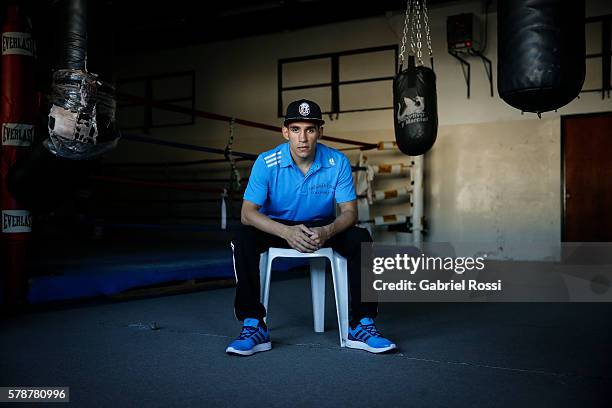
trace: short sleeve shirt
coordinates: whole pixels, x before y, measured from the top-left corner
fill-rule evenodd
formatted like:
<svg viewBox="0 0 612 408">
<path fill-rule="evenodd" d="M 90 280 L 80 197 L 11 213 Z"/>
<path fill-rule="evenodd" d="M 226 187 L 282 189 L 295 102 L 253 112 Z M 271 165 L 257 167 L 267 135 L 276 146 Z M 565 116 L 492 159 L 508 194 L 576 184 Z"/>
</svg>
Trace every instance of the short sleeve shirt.
<svg viewBox="0 0 612 408">
<path fill-rule="evenodd" d="M 335 217 L 335 204 L 350 201 L 356 199 L 350 163 L 347 157 L 339 151 L 319 143 L 316 146 L 315 158 L 307 174 L 303 174 L 291 157 L 289 146 L 288 142 L 259 155 L 253 166 L 244 195 L 244 199 L 261 206 L 260 212 L 272 218 L 296 221 L 311 221 Z"/>
</svg>

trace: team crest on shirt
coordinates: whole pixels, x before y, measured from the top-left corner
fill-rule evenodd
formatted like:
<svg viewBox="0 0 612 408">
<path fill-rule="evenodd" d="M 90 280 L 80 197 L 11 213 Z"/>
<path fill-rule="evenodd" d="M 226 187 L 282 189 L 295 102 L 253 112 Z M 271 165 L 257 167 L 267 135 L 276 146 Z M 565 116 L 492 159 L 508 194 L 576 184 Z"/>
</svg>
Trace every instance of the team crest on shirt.
<svg viewBox="0 0 612 408">
<path fill-rule="evenodd" d="M 333 194 L 334 190 L 334 186 L 332 184 L 328 183 L 321 183 L 319 184 L 314 184 L 309 187 L 309 193 L 312 195 L 328 195 Z"/>
<path fill-rule="evenodd" d="M 300 105 L 298 109 L 300 115 L 304 116 L 308 116 L 310 113 L 310 107 L 308 103 L 305 102 L 301 104 Z"/>
<path fill-rule="evenodd" d="M 335 164 L 335 162 L 333 158 L 329 158 L 329 161 L 328 161 L 331 166 L 334 166 Z"/>
</svg>

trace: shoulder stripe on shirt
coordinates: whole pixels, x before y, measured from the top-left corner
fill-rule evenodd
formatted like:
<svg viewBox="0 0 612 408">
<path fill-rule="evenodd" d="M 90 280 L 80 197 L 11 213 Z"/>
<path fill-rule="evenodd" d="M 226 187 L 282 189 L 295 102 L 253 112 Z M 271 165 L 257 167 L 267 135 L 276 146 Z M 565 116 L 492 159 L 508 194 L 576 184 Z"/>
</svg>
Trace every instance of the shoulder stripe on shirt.
<svg viewBox="0 0 612 408">
<path fill-rule="evenodd" d="M 265 157 L 264 158 L 265 162 L 267 165 L 267 167 L 271 167 L 279 164 L 282 156 L 282 152 L 278 151 Z"/>
<path fill-rule="evenodd" d="M 277 156 L 270 159 L 265 160 L 266 163 L 268 164 L 274 161 L 282 159 L 280 155 Z"/>
<path fill-rule="evenodd" d="M 265 161 L 269 161 L 271 159 L 275 158 L 277 156 L 281 156 L 283 152 L 277 151 L 265 157 L 264 158 Z"/>
</svg>

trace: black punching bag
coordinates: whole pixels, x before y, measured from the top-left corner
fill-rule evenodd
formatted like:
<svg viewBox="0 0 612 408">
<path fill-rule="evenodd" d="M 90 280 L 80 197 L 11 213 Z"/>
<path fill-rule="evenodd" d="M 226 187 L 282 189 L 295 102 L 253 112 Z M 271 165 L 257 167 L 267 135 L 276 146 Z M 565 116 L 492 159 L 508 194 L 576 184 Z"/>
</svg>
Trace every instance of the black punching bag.
<svg viewBox="0 0 612 408">
<path fill-rule="evenodd" d="M 585 5 L 583 0 L 501 0 L 498 4 L 498 92 L 502 99 L 510 105 L 522 111 L 538 113 L 557 109 L 565 105 L 578 96 L 585 78 Z"/>
<path fill-rule="evenodd" d="M 31 154 L 18 161 L 10 170 L 7 177 L 7 187 L 13 196 L 24 205 L 39 211 L 51 211 L 74 190 L 87 185 L 89 176 L 98 168 L 100 156 L 116 146 L 119 136 L 115 122 L 115 102 L 112 69 L 113 26 L 108 22 L 112 20 L 112 3 L 107 0 L 55 0 L 50 11 L 55 29 L 53 37 L 57 39 L 52 88 L 49 97 L 48 138 L 36 144 Z"/>
<path fill-rule="evenodd" d="M 414 56 L 409 56 L 408 61 L 408 68 L 400 72 L 394 79 L 393 87 L 395 136 L 398 147 L 404 154 L 415 156 L 421 155 L 428 151 L 433 145 L 437 136 L 438 121 L 437 114 L 436 77 L 432 69 L 424 66 L 414 66 Z"/>
</svg>

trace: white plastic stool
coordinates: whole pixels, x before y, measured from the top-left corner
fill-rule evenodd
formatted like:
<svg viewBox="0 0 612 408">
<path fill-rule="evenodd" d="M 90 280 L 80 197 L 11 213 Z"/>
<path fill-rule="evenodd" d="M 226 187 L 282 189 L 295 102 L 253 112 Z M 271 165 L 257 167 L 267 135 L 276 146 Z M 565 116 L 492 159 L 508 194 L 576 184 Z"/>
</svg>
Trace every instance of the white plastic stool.
<svg viewBox="0 0 612 408">
<path fill-rule="evenodd" d="M 312 253 L 303 253 L 293 249 L 275 248 L 270 248 L 267 252 L 263 252 L 260 257 L 260 264 L 261 302 L 268 311 L 268 307 L 271 269 L 274 258 L 310 258 L 310 267 L 314 325 L 315 332 L 324 332 L 325 290 L 325 258 L 330 259 L 332 273 L 341 347 L 345 347 L 345 343 L 348 335 L 348 292 L 347 269 L 347 260 L 330 248 L 324 248 Z"/>
</svg>

